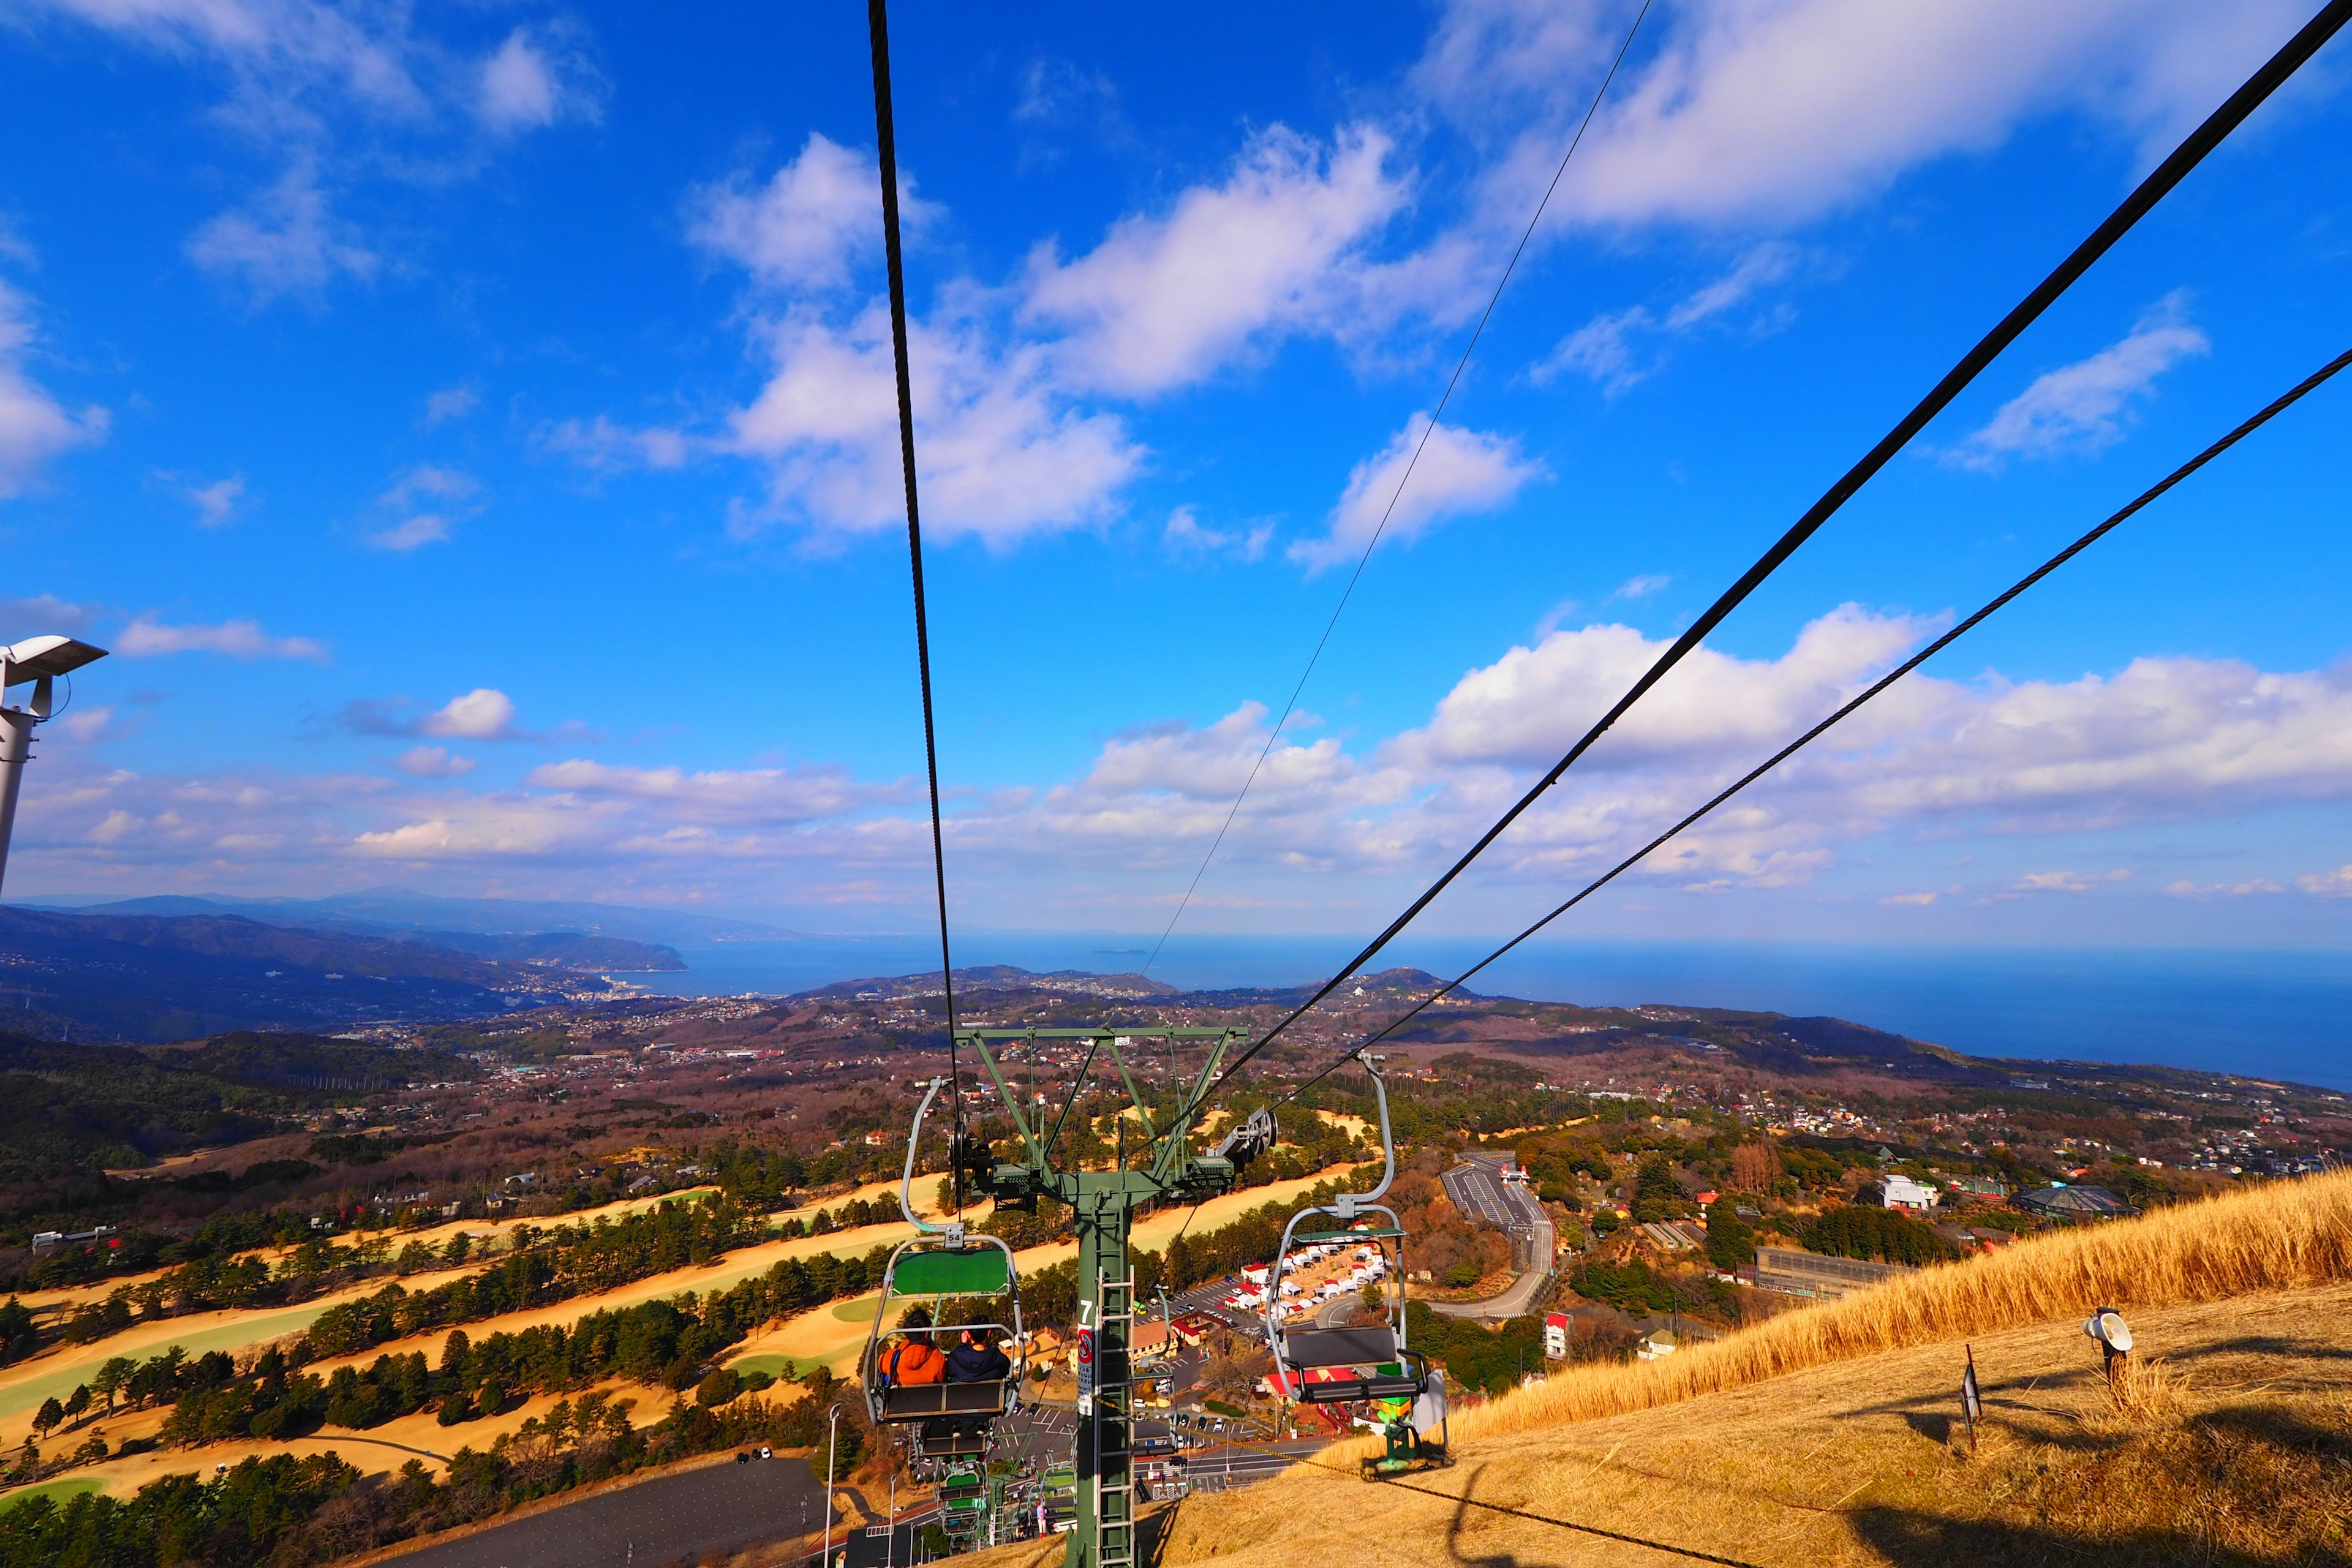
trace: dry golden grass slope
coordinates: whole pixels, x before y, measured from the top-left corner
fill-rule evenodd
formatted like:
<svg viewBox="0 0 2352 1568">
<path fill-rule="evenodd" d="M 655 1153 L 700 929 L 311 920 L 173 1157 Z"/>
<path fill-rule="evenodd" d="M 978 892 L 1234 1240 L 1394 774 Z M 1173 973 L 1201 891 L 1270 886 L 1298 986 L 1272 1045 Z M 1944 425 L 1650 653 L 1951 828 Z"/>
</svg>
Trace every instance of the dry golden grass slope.
<svg viewBox="0 0 2352 1568">
<path fill-rule="evenodd" d="M 2352 1173 L 2263 1188 L 2137 1220 L 2043 1238 L 1840 1302 L 1807 1309 L 1662 1363 L 1575 1371 L 1466 1415 L 1454 1425 L 1456 1466 L 1405 1482 L 1362 1483 L 1348 1452 L 1241 1492 L 1190 1500 L 1155 1520 L 1154 1566 L 1297 1564 L 1652 1564 L 1709 1560 L 1772 1568 L 1896 1565 L 2193 1563 L 2253 1568 L 2352 1561 Z M 2100 1302 L 2123 1306 L 2138 1337 L 2138 1371 L 2117 1400 L 2079 1320 Z M 1988 1415 L 1972 1453 L 1958 1420 L 1963 1342 L 1973 1344 Z M 992 1554 L 1004 1567 L 1055 1558 L 1033 1547 Z"/>
</svg>

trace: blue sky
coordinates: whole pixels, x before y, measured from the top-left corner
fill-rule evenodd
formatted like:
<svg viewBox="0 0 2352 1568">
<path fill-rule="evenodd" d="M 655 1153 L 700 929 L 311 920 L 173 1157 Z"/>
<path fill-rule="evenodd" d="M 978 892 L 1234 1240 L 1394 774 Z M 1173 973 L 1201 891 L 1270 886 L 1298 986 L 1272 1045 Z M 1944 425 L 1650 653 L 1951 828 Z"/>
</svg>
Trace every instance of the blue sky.
<svg viewBox="0 0 2352 1568">
<path fill-rule="evenodd" d="M 677 902 L 831 931 L 916 929 L 929 872 L 863 26 L 857 7 L 314 6 L 268 0 L 6 0 L 0 33 L 0 522 L 14 592 L 0 635 L 68 629 L 109 646 L 30 773 L 10 894 L 317 893 L 394 881 L 436 892 Z M 1464 0 L 1158 16 L 902 5 L 893 24 L 937 677 L 956 920 L 971 928 L 1157 931 L 1224 817 L 1632 11 L 1623 5 Z M 1780 4 L 1654 7 L 1183 929 L 1333 932 L 1377 929 L 2172 144 L 2302 23 L 2299 4 Z M 2352 936 L 2343 389 L 2327 390 L 2065 572 L 1825 748 L 1577 917 L 1590 934 L 2340 945 Z M 2352 341 L 2352 114 L 2339 42 L 2093 272 L 1427 919 L 1434 932 L 1510 930 Z"/>
</svg>

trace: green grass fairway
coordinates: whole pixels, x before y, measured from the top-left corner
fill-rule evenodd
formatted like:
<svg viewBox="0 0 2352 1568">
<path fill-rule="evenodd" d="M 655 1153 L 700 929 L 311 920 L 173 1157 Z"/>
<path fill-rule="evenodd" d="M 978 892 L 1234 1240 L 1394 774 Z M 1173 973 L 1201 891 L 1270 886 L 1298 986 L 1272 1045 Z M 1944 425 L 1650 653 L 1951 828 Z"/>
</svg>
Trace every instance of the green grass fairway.
<svg viewBox="0 0 2352 1568">
<path fill-rule="evenodd" d="M 762 1353 L 748 1356 L 728 1364 L 739 1374 L 759 1372 L 764 1372 L 782 1381 L 797 1381 L 806 1375 L 821 1363 L 815 1361 L 778 1353 Z"/>
<path fill-rule="evenodd" d="M 0 1512 L 37 1498 L 47 1498 L 60 1506 L 74 1497 L 105 1490 L 103 1484 L 96 1478 L 69 1476 L 0 1493 Z"/>
</svg>

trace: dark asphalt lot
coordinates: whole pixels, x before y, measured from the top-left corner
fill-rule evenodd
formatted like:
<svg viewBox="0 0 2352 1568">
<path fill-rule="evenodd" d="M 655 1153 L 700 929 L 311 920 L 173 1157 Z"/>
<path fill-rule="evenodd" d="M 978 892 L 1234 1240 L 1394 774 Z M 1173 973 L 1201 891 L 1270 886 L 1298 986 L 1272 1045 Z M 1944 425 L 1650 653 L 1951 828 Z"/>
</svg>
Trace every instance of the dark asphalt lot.
<svg viewBox="0 0 2352 1568">
<path fill-rule="evenodd" d="M 805 1458 L 778 1458 L 744 1464 L 731 1462 L 655 1479 L 558 1508 L 442 1545 L 428 1547 L 394 1558 L 399 1568 L 654 1568 L 715 1549 L 730 1550 L 822 1528 L 822 1492 Z"/>
</svg>

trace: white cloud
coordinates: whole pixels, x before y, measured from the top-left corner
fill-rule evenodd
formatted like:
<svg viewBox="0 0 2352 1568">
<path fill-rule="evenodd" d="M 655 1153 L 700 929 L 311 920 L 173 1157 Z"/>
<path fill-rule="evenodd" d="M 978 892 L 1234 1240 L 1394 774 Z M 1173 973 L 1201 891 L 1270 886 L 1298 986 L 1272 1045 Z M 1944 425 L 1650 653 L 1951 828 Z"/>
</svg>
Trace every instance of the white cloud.
<svg viewBox="0 0 2352 1568">
<path fill-rule="evenodd" d="M 1612 395 L 1648 377 L 1663 361 L 1663 351 L 1639 351 L 1643 342 L 1687 333 L 1747 304 L 1761 290 L 1786 279 L 1794 268 L 1800 252 L 1787 242 L 1772 241 L 1752 246 L 1727 273 L 1687 295 L 1660 314 L 1642 305 L 1598 315 L 1563 338 L 1549 354 L 1532 368 L 1530 377 L 1540 386 L 1570 371 L 1590 378 Z"/>
<path fill-rule="evenodd" d="M 367 536 L 366 542 L 373 548 L 394 552 L 411 552 L 428 544 L 446 542 L 450 536 L 449 523 L 443 516 L 431 513 L 418 513 Z"/>
<path fill-rule="evenodd" d="M 413 30 L 419 8 L 392 4 L 320 4 L 310 0 L 27 0 L 12 13 L 21 24 L 45 16 L 68 19 L 225 80 L 226 92 L 208 118 L 286 164 L 279 182 L 199 227 L 185 247 L 194 263 L 242 283 L 257 306 L 286 295 L 316 295 L 340 278 L 373 276 L 379 259 L 352 227 L 330 215 L 320 172 L 362 168 L 428 187 L 477 168 L 495 143 L 531 126 L 595 116 L 598 86 L 561 25 L 513 32 L 493 53 L 477 58 L 463 46 Z M 425 8 L 428 22 L 447 14 Z"/>
<path fill-rule="evenodd" d="M 1770 241 L 1753 246 L 1725 276 L 1697 289 L 1669 310 L 1664 323 L 1669 331 L 1685 331 L 1722 315 L 1750 300 L 1759 290 L 1785 279 L 1793 268 L 1799 255 L 1795 247 L 1783 241 Z"/>
<path fill-rule="evenodd" d="M 468 416 L 479 407 L 480 398 L 478 390 L 469 384 L 461 384 L 432 393 L 426 401 L 423 423 L 432 426 Z"/>
<path fill-rule="evenodd" d="M 196 510 L 198 526 L 208 529 L 223 527 L 232 521 L 245 494 L 247 484 L 241 474 L 205 483 L 166 473 L 158 476 L 176 489 Z"/>
<path fill-rule="evenodd" d="M 1565 336 L 1548 357 L 1532 368 L 1531 378 L 1538 384 L 1547 384 L 1563 372 L 1572 372 L 1588 377 L 1613 395 L 1646 377 L 1654 367 L 1647 363 L 1636 364 L 1633 341 L 1654 326 L 1654 318 L 1645 307 L 1636 307 L 1599 315 Z"/>
<path fill-rule="evenodd" d="M 88 743 L 104 738 L 112 727 L 118 710 L 110 705 L 90 708 L 79 708 L 68 711 L 53 721 L 54 727 L 77 742 Z"/>
<path fill-rule="evenodd" d="M 1777 659 L 1748 661 L 1702 646 L 1615 727 L 1583 765 L 1603 769 L 1671 759 L 1702 763 L 1768 751 L 1816 720 L 1925 637 L 1930 625 L 1907 616 L 1880 616 L 1849 605 L 1805 626 L 1789 653 Z M 1667 648 L 1628 626 L 1602 625 L 1554 632 L 1533 647 L 1515 647 L 1491 665 L 1466 674 L 1439 703 L 1430 725 L 1399 737 L 1394 745 L 1423 764 L 1548 767 Z"/>
<path fill-rule="evenodd" d="M 338 722 L 349 730 L 363 735 L 493 741 L 536 739 L 515 725 L 516 708 L 509 697 L 496 689 L 478 688 L 453 699 L 435 711 L 419 713 L 415 703 L 404 697 L 389 700 L 362 699 L 344 703 L 335 715 Z M 407 756 L 422 756 L 428 748 L 410 752 Z"/>
<path fill-rule="evenodd" d="M 759 187 L 751 188 L 740 174 L 696 193 L 688 236 L 697 244 L 741 266 L 763 287 L 808 293 L 847 287 L 853 264 L 882 252 L 878 172 L 871 153 L 846 148 L 813 132 L 798 155 Z M 915 196 L 912 181 L 901 171 L 899 195 L 902 232 L 917 234 L 938 216 L 935 207 Z"/>
<path fill-rule="evenodd" d="M 241 283 L 257 307 L 287 294 L 317 294 L 338 276 L 347 274 L 363 280 L 373 276 L 379 259 L 357 241 L 355 231 L 331 216 L 312 160 L 299 157 L 277 184 L 257 196 L 242 210 L 224 213 L 206 222 L 188 240 L 185 252 L 199 268 Z"/>
<path fill-rule="evenodd" d="M 1429 432 L 1426 416 L 1415 414 L 1380 453 L 1356 466 L 1323 538 L 1294 543 L 1289 556 L 1316 572 L 1356 558 L 1376 534 L 1383 543 L 1408 543 L 1448 518 L 1499 509 L 1510 503 L 1525 485 L 1546 475 L 1541 463 L 1520 456 L 1515 442 L 1506 437 L 1441 423 Z"/>
<path fill-rule="evenodd" d="M 24 363 L 33 340 L 28 300 L 4 282 L 0 281 L 0 500 L 23 493 L 48 461 L 71 448 L 102 440 L 110 426 L 107 410 L 92 405 L 77 415 L 68 412 L 27 374 Z"/>
<path fill-rule="evenodd" d="M 1223 185 L 1189 187 L 1165 217 L 1123 217 L 1092 252 L 1065 264 L 1049 243 L 1031 257 L 1023 318 L 1067 331 L 1055 350 L 1058 374 L 1074 385 L 1142 397 L 1201 380 L 1249 348 L 1300 329 L 1339 330 L 1360 247 L 1404 205 L 1405 188 L 1384 171 L 1392 145 L 1385 133 L 1364 125 L 1346 129 L 1329 148 L 1277 125 L 1255 135 Z"/>
<path fill-rule="evenodd" d="M 1111 497 L 1134 473 L 1143 458 L 1117 416 L 1074 409 L 1050 381 L 1043 351 L 1034 346 L 1001 347 L 978 320 L 944 311 L 937 319 L 908 322 L 925 528 L 1002 545 L 1035 532 L 1082 525 L 1108 516 Z M 730 447 L 770 468 L 768 511 L 738 520 L 745 532 L 782 517 L 826 531 L 855 532 L 903 524 L 904 504 L 888 320 L 877 303 L 839 330 L 805 312 L 793 312 L 766 328 L 773 374 L 755 402 L 732 416 Z"/>
<path fill-rule="evenodd" d="M 79 635 L 90 628 L 100 614 L 96 606 L 68 602 L 53 595 L 45 594 L 24 598 L 0 600 L 0 643 L 13 643 L 29 636 L 53 634 Z"/>
<path fill-rule="evenodd" d="M 840 767 L 688 772 L 677 767 L 627 767 L 576 759 L 535 767 L 524 781 L 530 785 L 582 795 L 614 797 L 658 804 L 675 819 L 742 826 L 802 822 L 840 816 L 859 805 L 898 792 L 882 792 L 860 784 Z"/>
<path fill-rule="evenodd" d="M 419 465 L 401 472 L 376 501 L 377 510 L 396 519 L 365 535 L 365 542 L 373 548 L 394 552 L 406 552 L 450 539 L 455 513 L 474 514 L 481 510 L 479 481 L 463 470 L 432 465 Z"/>
<path fill-rule="evenodd" d="M 2150 395 L 2158 378 L 2183 359 L 2202 356 L 2210 350 L 2208 337 L 2185 321 L 2185 295 L 2178 290 L 2144 313 L 2128 336 L 2081 362 L 2042 374 L 1948 457 L 1971 468 L 1997 468 L 2006 458 L 2096 452 L 2120 439 L 2133 401 Z"/>
<path fill-rule="evenodd" d="M 2023 874 L 2011 883 L 2012 890 L 2021 892 L 2053 891 L 2080 894 L 2091 892 L 2100 885 L 2129 880 L 2132 875 L 2127 869 L 2118 869 L 2101 874 L 2086 874 L 2065 870 Z"/>
<path fill-rule="evenodd" d="M 567 112 L 586 107 L 583 100 L 564 89 L 557 65 L 543 44 L 534 39 L 525 28 L 516 28 L 480 68 L 478 111 L 483 121 L 496 131 L 509 132 L 540 128 L 554 123 Z"/>
<path fill-rule="evenodd" d="M 460 776 L 474 771 L 478 764 L 475 760 L 437 746 L 417 746 L 404 752 L 394 763 L 401 773 L 418 778 L 447 778 Z"/>
<path fill-rule="evenodd" d="M 1634 575 L 1612 593 L 1611 598 L 1638 601 L 1654 596 L 1670 585 L 1673 580 L 1670 574 L 1644 574 Z"/>
<path fill-rule="evenodd" d="M 542 449 L 568 458 L 592 472 L 609 473 L 633 468 L 674 469 L 682 467 L 699 448 L 696 439 L 678 428 L 664 426 L 626 427 L 600 414 L 592 419 L 571 418 L 548 425 L 537 432 L 536 442 Z"/>
<path fill-rule="evenodd" d="M 160 622 L 151 614 L 141 614 L 116 637 L 112 651 L 129 657 L 156 657 L 199 651 L 215 653 L 244 659 L 296 658 L 324 662 L 328 656 L 325 643 L 305 637 L 272 637 L 252 619 L 237 618 L 213 625 L 171 625 Z"/>
<path fill-rule="evenodd" d="M 418 731 L 428 736 L 483 741 L 514 738 L 515 705 L 506 694 L 494 689 L 478 688 L 456 698 L 421 721 Z"/>
<path fill-rule="evenodd" d="M 1170 548 L 1181 553 L 1206 555 L 1229 555 L 1252 563 L 1262 558 L 1272 537 L 1275 526 L 1268 521 L 1226 531 L 1202 525 L 1193 508 L 1188 505 L 1173 509 L 1163 529 L 1163 538 Z"/>
<path fill-rule="evenodd" d="M 2030 0 L 1923 0 L 1895 6 L 1866 0 L 1785 0 L 1654 13 L 1643 45 L 1620 79 L 1562 184 L 1554 223 L 1741 225 L 1797 222 L 1881 191 L 1903 174 L 1940 157 L 1993 148 L 2027 117 L 2071 110 L 2158 146 L 2208 112 L 2305 18 L 2288 0 L 2214 8 L 2193 0 L 2086 0 L 2056 8 Z M 1484 178 L 1490 214 L 1525 213 L 1549 175 L 1617 42 L 1622 14 L 1566 12 L 1544 0 L 1457 0 L 1447 7 L 1414 82 L 1428 101 L 1480 138 L 1507 143 Z"/>
<path fill-rule="evenodd" d="M 1695 896 L 1800 884 L 1837 868 L 1854 848 L 1972 835 L 2042 847 L 1979 890 L 2030 902 L 2131 888 L 2100 835 L 2133 824 L 2229 821 L 2300 802 L 2352 800 L 2352 672 L 2275 672 L 2195 659 L 2137 661 L 2120 673 L 2059 683 L 1913 679 L 1634 871 L 1631 880 Z M 919 790 L 827 765 L 702 769 L 569 759 L 534 768 L 516 789 L 469 791 L 444 744 L 416 744 L 384 773 L 306 777 L 264 773 L 154 779 L 97 767 L 68 748 L 18 833 L 27 863 L 88 886 L 142 867 L 200 873 L 226 855 L 294 880 L 392 861 L 541 879 L 553 894 L 611 896 L 650 886 L 759 900 L 782 879 L 812 902 L 857 900 L 917 906 L 928 890 L 929 845 Z M 1326 918 L 1376 917 L 1475 835 L 1662 645 L 1606 626 L 1557 634 L 1465 677 L 1423 725 L 1384 742 L 1328 734 L 1313 716 L 1297 718 L 1272 747 L 1203 895 L 1235 910 L 1296 904 Z M 1660 688 L 1661 714 L 1630 719 L 1489 853 L 1456 921 L 1510 917 L 1610 865 L 1824 713 L 1929 626 L 1848 608 L 1809 627 L 1778 658 L 1734 658 L 1704 649 Z M 1189 877 L 1267 741 L 1268 710 L 1251 702 L 1210 723 L 1150 724 L 1110 737 L 1073 776 L 957 796 L 947 826 L 961 898 L 1038 896 L 1038 910 L 1163 911 Z M 354 729 L 444 742 L 516 736 L 512 702 L 484 688 L 428 714 L 383 704 L 345 717 Z M 1968 905 L 1959 886 L 1935 891 L 1899 871 L 1859 900 L 1895 909 Z M 2276 897 L 2278 882 L 2258 876 L 2211 887 L 2175 879 L 2176 896 Z M 2306 895 L 2352 898 L 2350 867 L 2298 879 Z"/>
</svg>

